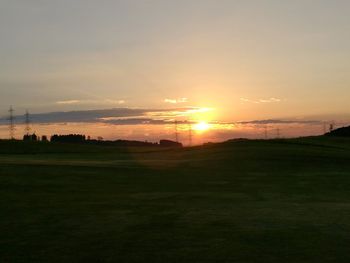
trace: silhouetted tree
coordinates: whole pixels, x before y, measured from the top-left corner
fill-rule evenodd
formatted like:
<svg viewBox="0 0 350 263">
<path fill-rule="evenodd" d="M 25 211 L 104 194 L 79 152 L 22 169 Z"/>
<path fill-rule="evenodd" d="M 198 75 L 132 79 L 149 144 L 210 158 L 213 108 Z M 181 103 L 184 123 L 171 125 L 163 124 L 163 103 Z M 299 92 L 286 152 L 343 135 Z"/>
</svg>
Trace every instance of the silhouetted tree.
<svg viewBox="0 0 350 263">
<path fill-rule="evenodd" d="M 23 136 L 23 141 L 36 141 L 38 140 L 38 136 L 34 133 L 32 134 L 27 134 Z"/>
<path fill-rule="evenodd" d="M 85 135 L 75 134 L 64 135 L 60 135 L 54 134 L 56 135 L 52 135 L 50 139 L 51 142 L 55 142 L 70 143 L 81 143 L 86 141 Z"/>
</svg>

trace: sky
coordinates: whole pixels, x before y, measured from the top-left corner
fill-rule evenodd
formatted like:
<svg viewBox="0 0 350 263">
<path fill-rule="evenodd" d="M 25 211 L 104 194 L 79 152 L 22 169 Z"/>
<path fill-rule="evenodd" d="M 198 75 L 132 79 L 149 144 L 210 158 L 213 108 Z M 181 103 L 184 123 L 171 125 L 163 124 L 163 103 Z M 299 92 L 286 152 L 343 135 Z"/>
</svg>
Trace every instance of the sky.
<svg viewBox="0 0 350 263">
<path fill-rule="evenodd" d="M 291 1 L 269 0 L 107 0 L 0 0 L 0 116 L 5 116 L 11 104 L 20 116 L 27 109 L 34 114 L 43 114 L 54 112 L 103 110 L 117 108 L 126 110 L 139 109 L 142 113 L 131 118 L 150 117 L 143 112 L 175 111 L 181 109 L 189 114 L 178 116 L 181 120 L 225 123 L 275 119 L 314 119 L 318 115 L 321 122 L 329 114 L 333 120 L 339 116 L 350 115 L 349 103 L 350 93 L 350 0 L 297 0 Z M 202 109 L 202 114 L 192 114 L 193 109 Z M 103 117 L 129 117 L 123 115 L 107 116 Z M 165 119 L 162 113 L 156 120 Z M 167 120 L 178 117 L 171 115 Z"/>
</svg>

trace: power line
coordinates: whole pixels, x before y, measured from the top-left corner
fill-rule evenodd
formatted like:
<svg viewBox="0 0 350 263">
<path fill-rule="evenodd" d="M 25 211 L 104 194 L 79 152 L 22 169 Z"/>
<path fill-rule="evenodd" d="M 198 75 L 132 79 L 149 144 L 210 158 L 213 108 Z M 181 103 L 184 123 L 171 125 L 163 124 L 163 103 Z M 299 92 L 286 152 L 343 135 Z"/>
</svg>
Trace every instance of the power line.
<svg viewBox="0 0 350 263">
<path fill-rule="evenodd" d="M 26 135 L 29 135 L 31 129 L 30 126 L 30 117 L 29 112 L 30 111 L 26 110 L 25 117 L 25 131 Z"/>
<path fill-rule="evenodd" d="M 189 146 L 192 146 L 192 126 L 190 121 L 189 123 L 189 131 L 188 129 L 189 133 Z"/>
<path fill-rule="evenodd" d="M 177 143 L 178 141 L 178 122 L 179 121 L 175 120 L 175 139 Z"/>
<path fill-rule="evenodd" d="M 277 138 L 280 138 L 280 128 L 277 128 L 276 130 L 276 134 Z"/>
<path fill-rule="evenodd" d="M 9 119 L 8 117 L 9 123 L 9 131 L 10 139 L 14 139 L 15 130 L 14 117 L 14 110 L 12 106 L 10 106 L 8 113 L 9 111 Z"/>
</svg>

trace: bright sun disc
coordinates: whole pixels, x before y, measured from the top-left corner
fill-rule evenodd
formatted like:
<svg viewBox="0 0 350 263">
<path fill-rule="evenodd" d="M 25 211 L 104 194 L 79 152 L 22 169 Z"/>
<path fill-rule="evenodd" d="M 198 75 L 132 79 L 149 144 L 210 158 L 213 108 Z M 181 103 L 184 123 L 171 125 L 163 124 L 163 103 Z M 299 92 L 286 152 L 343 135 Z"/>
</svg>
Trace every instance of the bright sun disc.
<svg viewBox="0 0 350 263">
<path fill-rule="evenodd" d="M 195 130 L 200 131 L 204 131 L 209 129 L 210 127 L 210 125 L 206 122 L 202 121 L 198 123 L 194 126 L 194 128 Z"/>
</svg>

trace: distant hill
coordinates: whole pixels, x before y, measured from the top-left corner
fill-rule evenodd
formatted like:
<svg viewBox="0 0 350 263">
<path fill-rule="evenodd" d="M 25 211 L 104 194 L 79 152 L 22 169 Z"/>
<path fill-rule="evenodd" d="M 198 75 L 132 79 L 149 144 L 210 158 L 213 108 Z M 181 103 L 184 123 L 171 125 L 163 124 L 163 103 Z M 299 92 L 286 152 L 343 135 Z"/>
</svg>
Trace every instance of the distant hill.
<svg viewBox="0 0 350 263">
<path fill-rule="evenodd" d="M 350 126 L 346 127 L 344 127 L 336 129 L 330 132 L 325 134 L 327 136 L 345 137 L 350 137 Z"/>
</svg>

